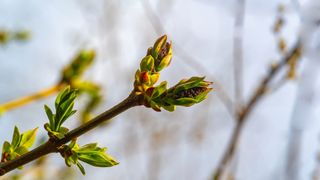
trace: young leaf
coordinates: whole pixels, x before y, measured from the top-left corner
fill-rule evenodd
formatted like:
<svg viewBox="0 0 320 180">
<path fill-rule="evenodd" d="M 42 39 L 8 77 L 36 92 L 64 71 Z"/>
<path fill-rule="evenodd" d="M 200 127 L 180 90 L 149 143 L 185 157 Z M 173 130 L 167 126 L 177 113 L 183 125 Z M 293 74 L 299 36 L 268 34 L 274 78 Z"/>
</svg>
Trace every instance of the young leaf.
<svg viewBox="0 0 320 180">
<path fill-rule="evenodd" d="M 51 109 L 46 105 L 44 105 L 44 108 L 46 113 L 49 120 L 49 123 L 51 128 L 55 127 L 54 116 Z"/>
<path fill-rule="evenodd" d="M 94 151 L 87 151 L 89 152 L 84 152 L 78 153 L 78 159 L 89 164 L 93 166 L 100 167 L 110 167 L 119 164 L 119 163 L 114 160 L 114 158 L 104 152 Z"/>
<path fill-rule="evenodd" d="M 21 139 L 20 146 L 23 146 L 27 148 L 27 149 L 31 147 L 33 144 L 35 140 L 37 130 L 39 129 L 37 128 L 35 128 L 35 129 L 24 132 L 21 136 L 22 137 Z"/>
<path fill-rule="evenodd" d="M 78 162 L 76 164 L 83 175 L 85 175 L 85 170 L 83 166 Z"/>
<path fill-rule="evenodd" d="M 13 147 L 14 148 L 15 148 L 20 144 L 21 138 L 19 131 L 20 130 L 16 127 L 18 126 L 15 126 L 13 135 L 12 139 L 11 144 Z"/>
</svg>

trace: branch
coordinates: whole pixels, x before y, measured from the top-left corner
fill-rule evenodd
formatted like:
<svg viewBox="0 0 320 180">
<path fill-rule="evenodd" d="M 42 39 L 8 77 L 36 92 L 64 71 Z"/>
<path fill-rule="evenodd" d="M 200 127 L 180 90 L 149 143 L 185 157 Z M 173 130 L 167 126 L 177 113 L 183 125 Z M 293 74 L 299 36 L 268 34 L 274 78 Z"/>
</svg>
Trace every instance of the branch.
<svg viewBox="0 0 320 180">
<path fill-rule="evenodd" d="M 136 95 L 132 92 L 128 97 L 118 104 L 110 109 L 99 115 L 90 121 L 82 125 L 66 134 L 64 138 L 57 140 L 50 139 L 45 143 L 31 151 L 11 161 L 6 162 L 0 164 L 0 176 L 1 176 L 9 172 L 30 162 L 38 158 L 51 153 L 57 153 L 60 146 L 84 134 L 90 130 L 96 127 L 102 123 L 109 120 L 114 117 L 123 112 L 135 106 L 141 105 L 142 100 L 143 100 L 141 95 Z"/>
<path fill-rule="evenodd" d="M 254 107 L 261 99 L 265 93 L 268 89 L 268 86 L 271 81 L 279 71 L 285 67 L 293 57 L 298 56 L 301 54 L 301 46 L 300 42 L 297 42 L 296 44 L 288 54 L 281 60 L 277 66 L 271 66 L 269 70 L 269 73 L 265 76 L 256 90 L 251 97 L 249 101 L 245 107 L 237 114 L 237 123 L 232 135 L 230 141 L 226 150 L 223 156 L 223 157 L 218 165 L 218 167 L 214 176 L 214 179 L 217 180 L 221 179 L 224 170 L 230 160 L 233 159 L 234 154 L 237 147 L 240 136 L 240 134 L 247 119 Z"/>
<path fill-rule="evenodd" d="M 37 100 L 42 99 L 51 95 L 57 92 L 63 88 L 65 84 L 59 83 L 49 88 L 42 90 L 31 95 L 25 96 L 18 99 L 14 100 L 1 104 L 0 105 L 0 113 L 15 109 L 16 108 L 20 107 Z"/>
</svg>

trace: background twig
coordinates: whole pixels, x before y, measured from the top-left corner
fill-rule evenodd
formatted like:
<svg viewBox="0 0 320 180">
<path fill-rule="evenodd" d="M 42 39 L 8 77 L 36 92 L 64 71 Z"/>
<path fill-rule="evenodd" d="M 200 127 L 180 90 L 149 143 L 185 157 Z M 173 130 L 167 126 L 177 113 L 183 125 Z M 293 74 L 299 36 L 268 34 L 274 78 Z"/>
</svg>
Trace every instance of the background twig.
<svg viewBox="0 0 320 180">
<path fill-rule="evenodd" d="M 220 179 L 223 174 L 224 170 L 230 161 L 231 160 L 232 160 L 236 150 L 240 136 L 242 130 L 248 117 L 252 111 L 254 107 L 261 99 L 265 93 L 268 89 L 268 86 L 271 81 L 280 70 L 285 67 L 293 56 L 296 56 L 301 54 L 301 47 L 300 42 L 297 42 L 290 52 L 281 60 L 277 66 L 271 66 L 269 70 L 269 73 L 263 79 L 260 83 L 258 87 L 253 94 L 250 99 L 246 106 L 239 113 L 237 116 L 237 120 L 235 129 L 234 130 L 228 145 L 218 166 L 214 176 L 214 179 Z"/>
</svg>

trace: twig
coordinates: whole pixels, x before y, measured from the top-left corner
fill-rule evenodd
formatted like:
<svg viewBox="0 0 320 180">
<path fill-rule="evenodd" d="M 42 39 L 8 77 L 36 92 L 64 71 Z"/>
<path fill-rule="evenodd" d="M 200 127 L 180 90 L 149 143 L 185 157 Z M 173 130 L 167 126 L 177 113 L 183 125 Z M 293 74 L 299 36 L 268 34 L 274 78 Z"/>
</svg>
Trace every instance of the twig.
<svg viewBox="0 0 320 180">
<path fill-rule="evenodd" d="M 233 36 L 234 40 L 233 47 L 233 61 L 234 68 L 233 66 L 234 73 L 235 93 L 235 110 L 237 110 L 241 108 L 243 99 L 243 69 L 243 29 L 245 10 L 245 0 L 238 0 L 237 3 L 235 17 L 234 31 Z"/>
<path fill-rule="evenodd" d="M 57 140 L 50 139 L 45 143 L 31 151 L 11 161 L 6 162 L 0 164 L 0 176 L 1 176 L 36 159 L 45 155 L 52 153 L 57 153 L 60 146 L 84 134 L 90 130 L 96 127 L 102 123 L 109 120 L 114 117 L 123 112 L 135 106 L 141 105 L 144 96 L 138 95 L 133 94 L 135 93 L 131 93 L 127 98 L 115 106 L 110 109 L 99 115 L 93 119 L 66 134 L 64 138 Z"/>
<path fill-rule="evenodd" d="M 237 116 L 237 123 L 232 135 L 230 141 L 224 154 L 221 160 L 213 177 L 216 180 L 217 180 L 221 179 L 224 170 L 227 165 L 233 157 L 235 153 L 238 143 L 242 129 L 244 126 L 248 116 L 249 116 L 252 111 L 254 107 L 261 99 L 265 93 L 268 89 L 268 86 L 271 81 L 280 70 L 286 66 L 291 58 L 296 55 L 301 54 L 301 46 L 300 42 L 297 42 L 296 44 L 288 54 L 281 60 L 277 66 L 271 66 L 271 67 L 268 74 L 263 79 L 258 87 L 251 97 L 248 103 L 243 109 Z"/>
<path fill-rule="evenodd" d="M 42 99 L 51 95 L 52 95 L 62 89 L 64 85 L 65 84 L 59 83 L 51 87 L 40 91 L 30 95 L 14 100 L 1 104 L 0 105 L 0 111 L 4 111 L 5 112 L 20 107 L 37 100 Z"/>
</svg>

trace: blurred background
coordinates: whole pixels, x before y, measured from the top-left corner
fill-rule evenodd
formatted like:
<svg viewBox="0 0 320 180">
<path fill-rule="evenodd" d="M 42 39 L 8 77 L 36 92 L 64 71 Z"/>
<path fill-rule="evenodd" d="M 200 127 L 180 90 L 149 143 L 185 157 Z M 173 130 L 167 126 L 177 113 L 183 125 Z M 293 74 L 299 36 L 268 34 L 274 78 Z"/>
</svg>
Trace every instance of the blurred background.
<svg viewBox="0 0 320 180">
<path fill-rule="evenodd" d="M 84 177 L 76 167 L 69 168 L 65 166 L 64 161 L 59 155 L 51 154 L 44 159 L 28 165 L 22 170 L 15 170 L 0 179 L 128 179 L 132 180 L 181 179 L 193 180 L 212 179 L 226 151 L 238 123 L 238 112 L 249 103 L 264 78 L 270 76 L 270 69 L 279 67 L 279 62 L 283 62 L 297 44 L 301 45 L 302 52 L 300 56 L 282 66 L 269 82 L 257 103 L 250 107 L 250 113 L 245 119 L 237 140 L 235 152 L 224 171 L 224 179 L 249 180 L 320 179 L 320 98 L 318 94 L 320 65 L 320 1 L 316 0 L 163 0 L 120 1 L 114 0 L 59 0 L 51 1 L 29 0 L 0 0 L 0 31 L 11 31 L 28 30 L 31 37 L 25 41 L 14 40 L 0 44 L 0 104 L 50 87 L 61 79 L 61 71 L 82 48 L 94 49 L 97 55 L 93 64 L 85 73 L 84 78 L 100 85 L 103 93 L 103 99 L 92 114 L 96 115 L 124 99 L 132 89 L 134 74 L 147 50 L 160 35 L 167 34 L 173 45 L 173 59 L 170 66 L 162 72 L 160 80 L 167 80 L 171 86 L 181 79 L 193 76 L 206 76 L 208 80 L 213 81 L 215 89 L 204 102 L 190 108 L 178 107 L 174 113 L 163 111 L 159 113 L 147 108 L 134 108 L 114 118 L 111 122 L 96 129 L 79 138 L 79 143 L 98 142 L 100 146 L 108 146 L 108 152 L 119 161 L 119 165 L 109 168 L 97 168 L 84 164 L 87 173 Z M 42 105 L 53 106 L 55 95 L 5 113 L 0 119 L 0 142 L 10 140 L 15 124 L 22 132 L 40 126 L 37 144 L 47 135 L 42 125 L 48 121 Z M 79 113 L 65 123 L 71 129 L 79 124 Z M 81 109 L 88 98 L 81 96 L 76 103 L 76 109 Z"/>
</svg>

